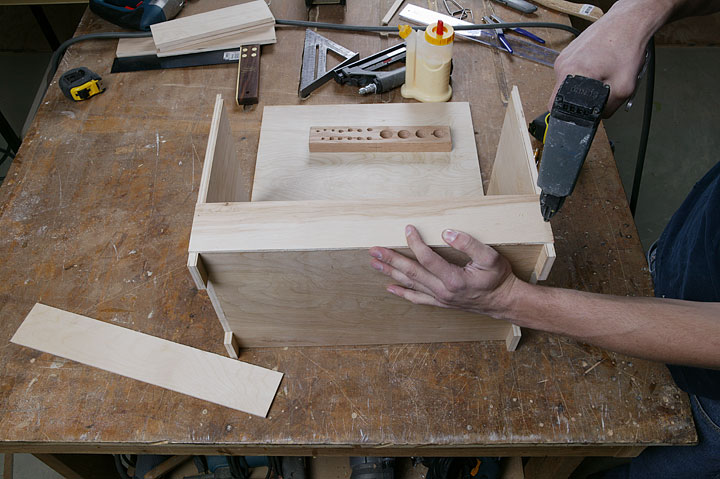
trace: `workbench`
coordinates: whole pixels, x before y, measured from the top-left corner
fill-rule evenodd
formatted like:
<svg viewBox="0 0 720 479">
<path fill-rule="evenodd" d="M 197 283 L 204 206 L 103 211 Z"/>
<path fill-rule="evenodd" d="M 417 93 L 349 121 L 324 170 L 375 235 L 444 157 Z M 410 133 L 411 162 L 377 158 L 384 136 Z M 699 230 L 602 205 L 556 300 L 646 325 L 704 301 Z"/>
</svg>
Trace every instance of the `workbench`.
<svg viewBox="0 0 720 479">
<path fill-rule="evenodd" d="M 286 373 L 267 419 L 262 419 L 8 343 L 10 338 L 36 301 L 222 355 L 221 329 L 206 292 L 198 292 L 186 267 L 188 241 L 215 95 L 220 93 L 231 102 L 235 90 L 236 66 L 225 65 L 110 75 L 116 40 L 76 43 L 66 54 L 58 72 L 85 65 L 105 77 L 106 93 L 77 104 L 65 99 L 53 82 L 0 191 L 0 409 L 0 452 L 31 452 L 62 465 L 64 456 L 51 454 L 104 453 L 438 456 L 530 456 L 525 477 L 565 477 L 586 456 L 634 456 L 650 445 L 691 445 L 697 440 L 687 396 L 676 387 L 664 365 L 626 357 L 559 336 L 525 330 L 518 350 L 510 354 L 500 342 L 348 347 L 262 348 L 242 351 L 240 360 Z M 600 128 L 574 194 L 552 222 L 557 258 L 547 285 L 615 295 L 652 296 L 652 283 L 605 132 Z M 546 110 L 555 79 L 552 69 L 465 41 L 455 42 L 452 100 L 470 102 L 483 179 L 488 183 L 510 88 L 518 85 L 528 119 Z M 404 102 L 398 90 L 379 96 L 360 97 L 354 88 L 328 83 L 303 102 L 297 97 L 304 29 L 277 28 L 278 44 L 262 47 L 259 106 L 249 110 L 231 109 L 231 125 L 250 187 L 263 105 Z M 378 25 L 393 0 L 375 2 L 348 2 L 348 7 L 325 6 L 307 11 L 302 1 L 271 2 L 275 17 Z M 320 31 L 325 36 L 365 56 L 397 43 L 397 36 Z M 119 30 L 87 11 L 77 34 Z M 472 5 L 476 20 L 493 7 L 508 22 L 521 17 L 496 4 L 477 2 Z M 556 50 L 571 40 L 566 32 L 538 30 Z M 569 23 L 567 17 L 540 8 L 534 19 Z"/>
</svg>

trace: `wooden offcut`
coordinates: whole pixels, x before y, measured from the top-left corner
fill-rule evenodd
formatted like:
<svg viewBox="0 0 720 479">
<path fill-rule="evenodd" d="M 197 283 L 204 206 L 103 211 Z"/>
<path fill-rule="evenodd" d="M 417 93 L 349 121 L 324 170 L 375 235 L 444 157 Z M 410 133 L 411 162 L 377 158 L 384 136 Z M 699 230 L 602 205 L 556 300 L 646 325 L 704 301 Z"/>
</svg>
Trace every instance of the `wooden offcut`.
<svg viewBox="0 0 720 479">
<path fill-rule="evenodd" d="M 215 42 L 225 37 L 256 30 L 274 24 L 274 18 L 264 0 L 255 0 L 246 3 L 167 21 L 152 25 L 151 29 L 156 47 L 159 53 L 191 47 L 196 47 L 204 42 Z"/>
<path fill-rule="evenodd" d="M 452 140 L 449 126 L 362 126 L 339 126 L 328 125 L 324 126 L 311 126 L 309 130 L 309 152 L 448 152 L 452 150 Z"/>
<path fill-rule="evenodd" d="M 551 228 L 542 218 L 530 168 L 532 159 L 524 146 L 518 150 L 512 142 L 529 143 L 528 133 L 520 121 L 519 100 L 508 108 L 506 145 L 498 147 L 498 155 L 508 159 L 497 171 L 524 168 L 519 181 L 491 180 L 495 195 L 483 196 L 472 125 L 467 104 L 328 105 L 312 107 L 265 107 L 251 201 L 227 184 L 239 164 L 226 109 L 218 96 L 189 245 L 189 267 L 199 289 L 206 288 L 225 332 L 225 344 L 232 356 L 237 347 L 380 344 L 504 340 L 509 351 L 516 348 L 522 334 L 519 327 L 490 317 L 456 310 L 415 305 L 385 292 L 386 277 L 370 268 L 368 250 L 372 246 L 386 246 L 412 258 L 404 232 L 406 224 L 414 224 L 427 244 L 450 262 L 463 267 L 470 259 L 445 243 L 440 234 L 447 227 L 467 232 L 507 256 L 516 275 L 531 282 L 547 274 L 553 238 Z M 326 129 L 339 135 L 359 135 L 358 128 L 366 132 L 435 131 L 443 128 L 441 138 L 452 138 L 452 149 L 444 152 L 407 152 L 369 151 L 340 153 L 309 151 L 308 139 Z M 523 184 L 522 188 L 505 188 L 504 184 Z"/>
<path fill-rule="evenodd" d="M 265 417 L 270 407 L 282 377 L 281 373 L 245 363 L 83 316 L 37 303 L 33 308 L 11 339 L 12 343 L 32 348 L 67 359 L 234 409 L 256 415 Z"/>
</svg>

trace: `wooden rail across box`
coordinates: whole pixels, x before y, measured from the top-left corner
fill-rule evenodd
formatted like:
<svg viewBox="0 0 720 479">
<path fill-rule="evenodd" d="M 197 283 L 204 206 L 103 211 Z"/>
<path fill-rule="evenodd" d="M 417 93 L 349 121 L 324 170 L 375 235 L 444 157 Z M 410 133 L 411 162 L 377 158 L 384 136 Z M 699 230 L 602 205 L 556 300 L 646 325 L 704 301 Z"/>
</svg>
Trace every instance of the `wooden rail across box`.
<svg viewBox="0 0 720 479">
<path fill-rule="evenodd" d="M 216 100 L 189 246 L 188 267 L 199 289 L 206 289 L 225 332 L 224 343 L 230 356 L 237 357 L 238 347 L 375 344 L 505 340 L 509 351 L 516 348 L 521 335 L 519 327 L 490 317 L 442 308 L 414 305 L 384 291 L 389 279 L 369 266 L 368 248 L 375 245 L 386 246 L 412 257 L 404 236 L 405 225 L 414 223 L 427 243 L 440 255 L 461 266 L 469 259 L 446 245 L 440 237 L 444 228 L 466 231 L 506 255 L 518 277 L 533 282 L 546 279 L 555 257 L 552 230 L 539 213 L 537 172 L 518 92 L 514 87 L 505 118 L 487 197 L 483 191 L 469 105 L 461 102 L 265 107 L 252 192 L 244 188 L 228 113 L 219 94 Z M 309 152 L 310 127 L 353 125 L 358 127 L 447 125 L 452 136 L 452 152 Z"/>
</svg>

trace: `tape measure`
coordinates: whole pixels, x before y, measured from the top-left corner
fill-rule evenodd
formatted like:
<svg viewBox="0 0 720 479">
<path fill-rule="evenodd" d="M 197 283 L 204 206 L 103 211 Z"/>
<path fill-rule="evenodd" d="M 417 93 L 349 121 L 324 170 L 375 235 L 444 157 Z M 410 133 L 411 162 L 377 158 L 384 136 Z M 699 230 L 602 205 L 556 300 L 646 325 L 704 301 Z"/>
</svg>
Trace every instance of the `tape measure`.
<svg viewBox="0 0 720 479">
<path fill-rule="evenodd" d="M 80 67 L 65 72 L 60 78 L 58 83 L 61 90 L 66 97 L 72 100 L 77 101 L 85 100 L 105 91 L 102 79 L 99 75 L 84 67 Z"/>
</svg>

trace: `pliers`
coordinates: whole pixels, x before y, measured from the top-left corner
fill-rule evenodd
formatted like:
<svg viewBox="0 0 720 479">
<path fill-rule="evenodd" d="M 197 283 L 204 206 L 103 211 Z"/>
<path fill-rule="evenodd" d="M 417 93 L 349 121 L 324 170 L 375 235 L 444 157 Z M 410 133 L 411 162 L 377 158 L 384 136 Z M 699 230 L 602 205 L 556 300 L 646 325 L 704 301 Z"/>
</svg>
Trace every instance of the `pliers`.
<svg viewBox="0 0 720 479">
<path fill-rule="evenodd" d="M 513 50 L 509 44 L 506 39 L 502 28 L 495 28 L 493 30 L 497 38 L 498 42 L 502 44 L 507 51 L 512 54 Z M 482 19 L 484 23 L 489 24 L 501 23 L 494 18 L 494 16 L 483 16 Z"/>
<path fill-rule="evenodd" d="M 545 44 L 545 41 L 541 38 L 521 28 L 508 28 L 513 32 L 526 37 L 540 44 Z M 508 43 L 501 27 L 494 30 L 500 43 L 504 46 L 509 53 L 513 53 L 513 50 Z M 505 23 L 504 21 L 494 14 L 482 17 L 484 22 L 490 24 Z"/>
</svg>

